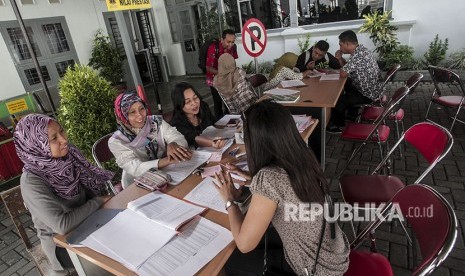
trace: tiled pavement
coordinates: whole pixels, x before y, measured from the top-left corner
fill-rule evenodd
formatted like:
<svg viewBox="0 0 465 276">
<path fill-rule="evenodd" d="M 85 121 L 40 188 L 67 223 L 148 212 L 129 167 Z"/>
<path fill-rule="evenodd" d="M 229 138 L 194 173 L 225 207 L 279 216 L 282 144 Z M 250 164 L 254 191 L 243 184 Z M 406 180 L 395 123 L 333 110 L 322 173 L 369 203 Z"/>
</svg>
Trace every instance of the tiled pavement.
<svg viewBox="0 0 465 276">
<path fill-rule="evenodd" d="M 451 276 L 465 275 L 465 245 L 464 241 L 465 213 L 465 126 L 458 124 L 454 129 L 453 134 L 455 142 L 450 153 L 422 182 L 431 186 L 444 195 L 454 208 L 460 225 L 458 237 L 455 247 L 445 262 L 432 275 Z M 13 275 L 38 275 L 36 270 L 15 230 L 13 225 L 2 203 L 0 207 L 0 276 Z M 409 275 L 408 270 L 412 263 L 411 253 L 407 251 L 406 240 L 400 227 L 385 223 L 376 231 L 378 249 L 389 258 L 394 267 L 395 275 Z M 403 106 L 406 112 L 405 127 L 407 128 L 417 122 L 423 121 L 430 95 L 434 86 L 429 82 L 425 82 L 420 84 L 415 93 L 407 98 Z M 337 135 L 327 135 L 327 156 L 326 175 L 330 178 L 338 174 L 354 147 L 354 143 L 340 140 Z M 394 158 L 393 163 L 394 173 L 401 176 L 407 182 L 414 180 L 425 168 L 425 163 L 412 151 L 407 149 L 405 156 L 402 160 Z M 199 77 L 174 78 L 171 83 L 160 85 L 159 90 L 161 95 L 164 112 L 172 109 L 169 99 L 169 92 L 176 81 L 188 81 L 193 83 L 198 89 L 208 103 L 212 104 L 208 89 L 204 84 L 204 79 Z M 368 146 L 363 149 L 361 161 L 352 163 L 346 172 L 365 174 L 379 162 L 379 153 L 376 147 Z M 450 120 L 444 115 L 443 110 L 434 110 L 432 116 L 448 127 Z M 331 179 L 331 191 L 334 198 L 340 201 L 340 196 L 337 179 Z M 37 242 L 30 218 L 25 218 L 28 225 L 28 234 Z M 343 226 L 350 240 L 352 238 L 348 223 Z M 402 83 L 397 82 L 390 85 L 388 91 L 392 91 Z M 153 93 L 147 92 L 149 101 L 153 102 Z M 0 190 L 4 189 L 6 185 L 1 185 Z M 420 164 L 418 170 L 416 164 Z"/>
</svg>

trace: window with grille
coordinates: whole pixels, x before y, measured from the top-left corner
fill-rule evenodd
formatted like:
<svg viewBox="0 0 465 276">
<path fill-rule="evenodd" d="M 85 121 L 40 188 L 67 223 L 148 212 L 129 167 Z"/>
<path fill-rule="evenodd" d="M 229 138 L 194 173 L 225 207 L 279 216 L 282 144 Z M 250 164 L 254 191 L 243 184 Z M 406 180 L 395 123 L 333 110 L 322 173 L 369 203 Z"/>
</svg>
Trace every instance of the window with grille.
<svg viewBox="0 0 465 276">
<path fill-rule="evenodd" d="M 42 76 L 46 80 L 49 87 L 54 87 L 65 73 L 68 67 L 79 62 L 75 48 L 64 17 L 48 17 L 50 18 L 28 19 L 24 20 L 30 41 L 38 62 L 41 67 Z M 36 69 L 33 62 L 31 52 L 27 46 L 25 37 L 22 32 L 17 21 L 13 20 L 11 21 L 0 21 L 0 32 L 6 44 L 11 57 L 26 91 L 32 91 L 42 89 L 39 77 L 39 73 Z"/>
<path fill-rule="evenodd" d="M 20 28 L 19 27 L 15 28 L 6 28 L 9 36 L 10 47 L 14 50 L 14 55 L 17 61 L 21 61 L 31 59 L 31 54 L 27 46 L 26 41 Z M 41 52 L 38 47 L 34 39 L 34 34 L 30 26 L 26 28 L 32 46 L 34 51 L 37 57 L 41 57 Z"/>
<path fill-rule="evenodd" d="M 49 49 L 52 54 L 60 53 L 71 50 L 69 48 L 69 46 L 67 40 L 60 23 L 57 23 L 53 24 L 48 24 L 42 25 L 42 29 L 47 40 L 47 42 Z"/>
<path fill-rule="evenodd" d="M 40 79 L 37 71 L 36 68 L 32 68 L 24 70 L 26 77 L 30 85 L 38 84 L 40 83 Z M 50 76 L 46 67 L 47 66 L 41 66 L 42 75 L 45 81 L 51 81 Z"/>
<path fill-rule="evenodd" d="M 67 68 L 74 65 L 75 64 L 74 60 L 66 60 L 68 61 L 64 61 L 56 63 L 55 64 L 57 71 L 61 79 L 61 77 L 63 77 L 66 72 Z"/>
</svg>

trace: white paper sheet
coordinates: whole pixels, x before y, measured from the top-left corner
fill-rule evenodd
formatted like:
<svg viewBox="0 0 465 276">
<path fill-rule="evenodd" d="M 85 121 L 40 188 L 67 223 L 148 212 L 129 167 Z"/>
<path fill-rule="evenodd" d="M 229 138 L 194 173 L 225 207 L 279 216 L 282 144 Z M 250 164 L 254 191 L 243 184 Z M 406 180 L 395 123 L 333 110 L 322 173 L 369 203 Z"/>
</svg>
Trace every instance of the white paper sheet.
<svg viewBox="0 0 465 276">
<path fill-rule="evenodd" d="M 216 185 L 211 177 L 207 177 L 200 183 L 188 194 L 184 198 L 184 199 L 200 205 L 205 206 L 211 209 L 228 214 L 224 207 L 224 202 L 221 197 L 214 185 Z"/>
<path fill-rule="evenodd" d="M 127 207 L 135 212 L 140 214 L 160 224 L 173 230 L 175 230 L 181 225 L 191 219 L 195 216 L 203 212 L 205 208 L 191 204 L 187 202 L 157 191 L 155 191 L 128 203 Z"/>
<path fill-rule="evenodd" d="M 208 138 L 213 139 L 217 137 L 220 137 L 233 139 L 235 136 L 236 128 L 222 128 L 224 129 L 217 128 L 213 126 L 209 126 L 203 131 L 201 135 Z"/>
<path fill-rule="evenodd" d="M 186 229 L 167 244 L 160 250 L 151 256 L 140 268 L 137 272 L 141 276 L 164 275 L 178 276 L 193 275 L 211 260 L 233 240 L 232 235 L 230 231 L 204 218 L 200 218 L 199 220 L 194 222 Z"/>
<path fill-rule="evenodd" d="M 283 80 L 285 81 L 281 81 L 281 86 L 284 88 L 295 87 L 299 87 L 306 86 L 306 85 L 303 81 L 299 80 Z"/>
<path fill-rule="evenodd" d="M 131 210 L 127 209 L 115 216 L 112 220 L 90 235 L 90 237 L 94 239 L 109 250 L 119 258 L 126 267 L 135 270 L 143 263 L 155 252 L 165 245 L 171 238 L 175 236 L 176 231 L 170 229 L 162 226 L 138 214 Z"/>
<path fill-rule="evenodd" d="M 211 153 L 207 152 L 197 151 L 193 151 L 191 160 L 180 162 L 175 164 L 171 164 L 167 167 L 160 169 L 171 176 L 172 180 L 170 183 L 172 185 L 176 185 L 182 182 L 186 178 L 197 168 L 209 160 Z"/>
<path fill-rule="evenodd" d="M 339 80 L 340 76 L 340 74 L 325 74 L 327 75 L 322 75 L 320 79 L 320 81 L 324 81 Z"/>
<path fill-rule="evenodd" d="M 241 115 L 228 114 L 224 116 L 213 125 L 223 127 L 227 126 L 227 123 L 232 119 L 241 119 Z"/>
<path fill-rule="evenodd" d="M 294 94 L 300 92 L 296 90 L 287 89 L 275 88 L 274 89 L 268 90 L 263 93 L 265 94 L 269 94 L 274 95 L 285 96 Z"/>
</svg>

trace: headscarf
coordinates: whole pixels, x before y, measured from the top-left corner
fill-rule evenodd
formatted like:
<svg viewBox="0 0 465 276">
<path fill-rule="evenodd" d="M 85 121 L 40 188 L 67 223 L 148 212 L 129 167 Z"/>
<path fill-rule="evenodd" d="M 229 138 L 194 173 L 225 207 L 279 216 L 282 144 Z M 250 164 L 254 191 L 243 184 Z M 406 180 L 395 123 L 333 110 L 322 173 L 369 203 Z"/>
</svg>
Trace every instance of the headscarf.
<svg viewBox="0 0 465 276">
<path fill-rule="evenodd" d="M 19 121 L 14 132 L 14 142 L 17 154 L 24 164 L 23 171 L 33 173 L 46 181 L 56 195 L 65 199 L 70 199 L 79 194 L 82 186 L 90 190 L 96 195 L 100 195 L 106 181 L 111 180 L 114 175 L 114 173 L 97 167 L 88 162 L 80 151 L 73 144 L 68 144 L 68 153 L 65 157 L 56 158 L 52 157 L 48 136 L 48 126 L 50 122 L 56 120 L 41 114 L 30 114 Z"/>
<path fill-rule="evenodd" d="M 287 52 L 277 59 L 275 64 L 270 75 L 270 79 L 274 78 L 282 67 L 287 67 L 285 68 L 293 69 L 294 68 L 297 61 L 298 57 L 296 54 L 291 52 Z"/>
<path fill-rule="evenodd" d="M 228 53 L 224 53 L 219 57 L 218 62 L 218 74 L 214 78 L 214 87 L 222 94 L 227 98 L 232 96 L 239 83 L 240 75 L 234 59 L 232 55 Z"/>
<path fill-rule="evenodd" d="M 137 102 L 141 102 L 146 109 L 147 107 L 146 103 L 138 96 L 134 93 L 122 93 L 115 99 L 114 106 L 114 110 L 117 123 L 117 128 L 122 135 L 115 133 L 114 137 L 122 141 L 128 146 L 132 148 L 138 148 L 145 147 L 146 152 L 150 160 L 157 159 L 159 148 L 164 152 L 163 143 L 160 136 L 155 137 L 154 135 L 158 130 L 162 123 L 162 116 L 147 116 L 144 127 L 136 132 L 134 128 L 130 125 L 128 118 L 130 107 Z"/>
</svg>

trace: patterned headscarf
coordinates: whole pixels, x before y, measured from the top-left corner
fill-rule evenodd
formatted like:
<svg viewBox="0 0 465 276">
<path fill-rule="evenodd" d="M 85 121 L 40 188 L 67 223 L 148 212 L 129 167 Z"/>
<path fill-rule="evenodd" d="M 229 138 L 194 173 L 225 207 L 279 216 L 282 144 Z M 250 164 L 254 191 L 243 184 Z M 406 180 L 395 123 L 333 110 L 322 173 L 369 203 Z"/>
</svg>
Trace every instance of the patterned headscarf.
<svg viewBox="0 0 465 276">
<path fill-rule="evenodd" d="M 295 53 L 290 52 L 286 52 L 286 53 L 276 60 L 276 62 L 269 77 L 271 79 L 275 77 L 281 68 L 285 67 L 291 69 L 294 67 L 297 61 L 298 57 Z"/>
<path fill-rule="evenodd" d="M 218 62 L 218 74 L 214 78 L 214 87 L 222 94 L 227 98 L 230 98 L 233 94 L 239 83 L 240 75 L 234 59 L 232 55 L 228 53 L 224 53 L 219 57 Z"/>
<path fill-rule="evenodd" d="M 66 199 L 70 199 L 81 192 L 81 185 L 90 190 L 96 195 L 100 195 L 106 181 L 112 179 L 114 173 L 97 167 L 88 162 L 82 154 L 74 145 L 68 144 L 68 153 L 66 156 L 59 158 L 52 157 L 48 136 L 48 126 L 50 122 L 55 120 L 44 115 L 38 114 L 30 114 L 20 120 L 16 127 L 14 134 L 14 141 L 17 153 L 24 165 L 23 171 L 32 173 L 44 179 L 52 189 L 56 195 Z"/>
<path fill-rule="evenodd" d="M 130 108 L 135 102 L 141 102 L 146 109 L 147 107 L 146 103 L 138 96 L 134 93 L 122 93 L 115 99 L 114 106 L 114 110 L 117 122 L 117 129 L 123 134 L 115 133 L 114 136 L 128 145 L 129 147 L 136 148 L 144 147 L 147 154 L 150 160 L 157 159 L 158 151 L 160 150 L 164 151 L 163 144 L 159 137 L 155 137 L 154 133 L 156 133 L 162 123 L 162 116 L 147 116 L 144 127 L 137 133 L 134 132 L 132 127 L 129 122 L 128 115 Z"/>
</svg>

